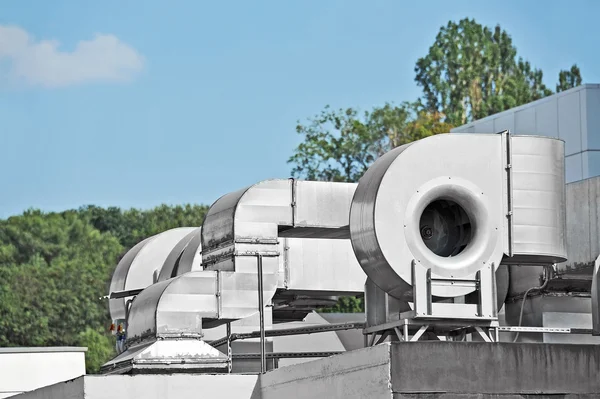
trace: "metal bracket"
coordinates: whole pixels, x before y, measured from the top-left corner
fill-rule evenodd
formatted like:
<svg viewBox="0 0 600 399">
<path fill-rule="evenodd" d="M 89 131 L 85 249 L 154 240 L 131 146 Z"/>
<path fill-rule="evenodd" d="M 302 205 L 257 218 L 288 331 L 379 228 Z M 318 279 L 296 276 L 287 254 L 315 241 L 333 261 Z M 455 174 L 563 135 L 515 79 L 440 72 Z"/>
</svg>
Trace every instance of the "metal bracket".
<svg viewBox="0 0 600 399">
<path fill-rule="evenodd" d="M 592 301 L 592 335 L 596 336 L 600 336 L 600 257 L 599 255 L 595 262 L 592 279 L 591 297 Z"/>
<path fill-rule="evenodd" d="M 504 156 L 504 167 L 506 175 L 505 177 L 506 187 L 506 215 L 508 239 L 507 246 L 507 255 L 512 258 L 513 254 L 513 208 L 512 185 L 512 158 L 511 135 L 509 130 L 506 130 L 499 133 L 502 137 L 502 144 Z"/>
<path fill-rule="evenodd" d="M 427 269 L 418 264 L 413 260 L 411 264 L 412 268 L 412 278 L 414 311 L 406 315 L 400 315 L 405 318 L 432 319 L 487 320 L 497 320 L 495 268 L 493 264 L 486 265 L 476 273 L 476 279 L 438 278 L 432 278 L 431 269 Z M 477 304 L 448 303 L 432 303 L 432 287 L 437 285 L 470 286 L 476 288 L 479 292 Z"/>
</svg>

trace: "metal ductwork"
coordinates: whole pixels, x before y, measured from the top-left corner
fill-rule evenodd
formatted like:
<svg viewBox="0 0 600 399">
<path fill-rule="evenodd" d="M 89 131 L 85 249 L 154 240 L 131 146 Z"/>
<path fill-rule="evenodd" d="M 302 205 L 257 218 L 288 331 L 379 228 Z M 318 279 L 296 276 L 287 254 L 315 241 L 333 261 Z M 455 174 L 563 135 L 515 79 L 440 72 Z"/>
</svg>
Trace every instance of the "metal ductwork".
<svg viewBox="0 0 600 399">
<path fill-rule="evenodd" d="M 413 267 L 429 269 L 432 279 L 474 279 L 477 273 L 485 267 L 497 269 L 501 263 L 546 264 L 565 260 L 564 162 L 562 141 L 545 137 L 513 136 L 503 134 L 437 135 L 396 148 L 378 159 L 359 181 L 350 212 L 350 232 L 355 253 L 365 272 L 376 285 L 395 298 L 410 301 L 413 295 Z M 433 296 L 440 298 L 464 296 L 476 290 L 471 284 L 440 284 L 431 287 Z"/>
<path fill-rule="evenodd" d="M 169 346 L 163 342 L 177 340 L 182 348 L 188 343 L 195 348 L 202 339 L 203 330 L 251 316 L 259 311 L 259 261 L 263 269 L 262 282 L 265 304 L 272 302 L 274 322 L 301 320 L 316 308 L 335 304 L 338 295 L 360 294 L 365 276 L 353 253 L 349 240 L 331 239 L 347 236 L 349 207 L 356 184 L 341 184 L 270 180 L 221 198 L 210 208 L 202 228 L 177 229 L 177 234 L 165 232 L 166 238 L 157 237 L 139 244 L 125 256 L 127 265 L 135 264 L 140 273 L 146 273 L 145 280 L 126 277 L 134 269 L 121 267 L 112 279 L 121 278 L 123 272 L 131 287 L 138 280 L 137 286 L 142 288 L 128 310 L 125 342 L 118 358 L 106 365 L 105 370 L 127 370 L 139 363 L 140 353 L 153 352 L 154 364 L 166 364 L 173 360 L 173 344 Z M 153 253 L 157 250 L 146 251 L 145 247 L 154 242 L 163 243 L 159 256 L 146 256 L 138 259 L 140 253 Z M 197 348 L 199 357 L 209 349 L 202 346 Z M 204 248 L 201 244 L 207 236 L 212 238 Z M 320 205 L 324 214 L 312 214 Z M 145 289 L 146 284 L 153 279 L 154 284 Z M 203 266 L 199 261 L 203 256 L 206 261 Z"/>
<path fill-rule="evenodd" d="M 462 304 L 463 320 L 497 321 L 497 311 L 505 301 L 509 286 L 508 265 L 546 265 L 565 260 L 564 162 L 562 141 L 544 137 L 512 136 L 506 132 L 498 135 L 438 135 L 393 149 L 375 162 L 357 184 L 301 181 L 291 179 L 267 180 L 221 197 L 209 209 L 202 227 L 175 229 L 147 239 L 127 253 L 114 273 L 111 291 L 143 289 L 133 301 L 129 311 L 126 350 L 109 366 L 142 364 L 141 359 L 153 358 L 153 364 L 166 364 L 181 357 L 187 341 L 191 346 L 193 363 L 206 356 L 208 367 L 223 367 L 223 358 L 202 343 L 203 330 L 255 315 L 264 306 L 272 306 L 273 322 L 300 320 L 317 307 L 333 304 L 338 296 L 366 293 L 368 326 L 395 320 L 412 308 L 416 317 L 455 317 L 450 304 Z M 128 297 L 111 300 L 111 316 L 124 318 Z"/>
<path fill-rule="evenodd" d="M 190 271 L 202 270 L 201 261 L 201 248 L 200 244 L 201 236 L 201 226 L 192 231 L 177 243 L 170 252 L 160 269 L 158 281 L 163 281 L 186 273 Z"/>
<path fill-rule="evenodd" d="M 197 228 L 190 227 L 172 229 L 150 237 L 137 244 L 123 256 L 113 273 L 109 289 L 110 293 L 132 291 L 139 291 L 155 283 L 163 265 L 173 247 L 183 238 Z M 111 317 L 114 321 L 125 320 L 128 304 L 133 298 L 133 294 L 110 299 L 109 306 Z"/>
<path fill-rule="evenodd" d="M 292 179 L 262 181 L 252 186 L 221 197 L 210 208 L 203 224 L 202 235 L 202 262 L 205 270 L 234 271 L 241 284 L 257 281 L 258 261 L 262 261 L 264 299 L 268 302 L 273 299 L 274 319 L 292 320 L 303 319 L 307 312 L 319 306 L 326 306 L 335 300 L 334 295 L 362 292 L 362 280 L 355 277 L 362 274 L 347 240 L 336 242 L 329 239 L 348 238 L 348 218 L 351 200 L 357 184 L 299 181 Z M 278 288 L 280 293 L 274 298 Z"/>
<path fill-rule="evenodd" d="M 193 271 L 152 285 L 138 294 L 132 303 L 127 322 L 127 339 L 125 343 L 127 350 L 103 366 L 103 371 L 107 373 L 141 372 L 146 369 L 163 370 L 167 368 L 187 372 L 193 371 L 212 372 L 226 372 L 228 368 L 228 360 L 227 356 L 203 342 L 202 324 L 203 318 L 216 318 L 219 312 L 217 299 L 215 295 L 219 282 L 216 272 Z M 168 367 L 173 362 L 182 363 L 176 367 Z"/>
</svg>

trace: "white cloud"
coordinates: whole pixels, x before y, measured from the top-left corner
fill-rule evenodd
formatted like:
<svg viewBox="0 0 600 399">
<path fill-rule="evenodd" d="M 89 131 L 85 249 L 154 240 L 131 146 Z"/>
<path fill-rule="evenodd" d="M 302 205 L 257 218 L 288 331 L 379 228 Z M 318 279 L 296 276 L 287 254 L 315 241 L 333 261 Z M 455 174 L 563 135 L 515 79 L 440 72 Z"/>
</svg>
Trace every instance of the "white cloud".
<svg viewBox="0 0 600 399">
<path fill-rule="evenodd" d="M 0 73 L 4 74 L 13 82 L 22 82 L 32 85 L 53 88 L 91 82 L 122 82 L 131 80 L 143 67 L 144 59 L 136 50 L 121 41 L 113 35 L 96 34 L 92 40 L 83 40 L 78 42 L 74 50 L 70 52 L 60 50 L 60 43 L 54 40 L 42 40 L 36 41 L 27 31 L 15 26 L 0 25 Z"/>
</svg>

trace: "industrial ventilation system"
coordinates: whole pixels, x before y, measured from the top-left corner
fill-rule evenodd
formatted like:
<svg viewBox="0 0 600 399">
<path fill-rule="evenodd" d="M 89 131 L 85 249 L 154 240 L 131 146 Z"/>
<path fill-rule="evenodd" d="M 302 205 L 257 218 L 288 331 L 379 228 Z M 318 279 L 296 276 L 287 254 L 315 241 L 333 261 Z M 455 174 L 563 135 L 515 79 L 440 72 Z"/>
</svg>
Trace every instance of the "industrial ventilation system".
<svg viewBox="0 0 600 399">
<path fill-rule="evenodd" d="M 231 370 L 231 347 L 223 352 L 214 348 L 231 340 L 230 323 L 260 314 L 261 359 L 264 364 L 264 309 L 269 308 L 273 324 L 303 320 L 310 311 L 333 304 L 339 296 L 365 294 L 367 316 L 361 332 L 374 343 L 390 337 L 397 340 L 440 339 L 460 339 L 462 333 L 475 331 L 486 341 L 498 341 L 498 313 L 509 290 L 509 265 L 549 266 L 566 260 L 565 231 L 564 142 L 552 138 L 503 134 L 437 135 L 396 148 L 379 158 L 356 184 L 277 179 L 264 181 L 219 198 L 210 208 L 202 226 L 170 230 L 143 241 L 129 251 L 118 265 L 111 282 L 110 311 L 121 341 L 120 354 L 104 366 L 105 373 L 148 372 L 152 370 L 216 372 Z M 205 331 L 224 324 L 229 326 L 225 341 L 204 342 Z"/>
</svg>

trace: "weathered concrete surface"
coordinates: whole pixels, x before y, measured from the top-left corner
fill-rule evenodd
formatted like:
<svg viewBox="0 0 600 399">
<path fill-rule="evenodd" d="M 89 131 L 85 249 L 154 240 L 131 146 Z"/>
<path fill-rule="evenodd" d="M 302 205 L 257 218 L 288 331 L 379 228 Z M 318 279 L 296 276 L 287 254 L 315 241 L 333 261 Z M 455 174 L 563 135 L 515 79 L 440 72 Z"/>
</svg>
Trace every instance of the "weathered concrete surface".
<svg viewBox="0 0 600 399">
<path fill-rule="evenodd" d="M 172 375 L 116 375 L 102 376 L 98 375 L 81 377 L 73 380 L 52 385 L 19 395 L 14 398 L 23 399 L 164 399 L 230 398 L 241 399 L 256 399 L 260 398 L 257 385 L 258 375 L 196 375 L 174 374 Z"/>
<path fill-rule="evenodd" d="M 525 344 L 461 342 L 416 342 L 412 343 L 389 343 L 303 364 L 271 371 L 260 378 L 262 399 L 280 398 L 291 399 L 312 398 L 489 398 L 557 397 L 600 397 L 600 346 L 580 345 Z"/>
<path fill-rule="evenodd" d="M 600 346 L 582 345 L 522 344 L 499 343 L 433 342 L 416 342 L 414 343 L 396 343 L 391 346 L 391 373 L 392 389 L 394 393 L 411 394 L 424 393 L 512 395 L 535 394 L 553 395 L 560 394 L 592 394 L 600 396 Z"/>
<path fill-rule="evenodd" d="M 259 377 L 255 375 L 134 375 L 87 376 L 22 394 L 18 399 L 175 399 L 209 398 L 238 399 L 260 399 L 411 398 L 572 398 L 600 398 L 600 345 L 524 344 L 464 342 L 429 342 L 388 343 L 348 352 L 335 356 L 273 370 Z"/>
<path fill-rule="evenodd" d="M 375 347 L 356 350 L 339 355 L 292 366 L 279 368 L 260 376 L 261 399 L 307 399 L 324 398 L 328 399 L 339 398 L 391 398 L 390 363 L 390 344 L 383 344 Z"/>
</svg>

